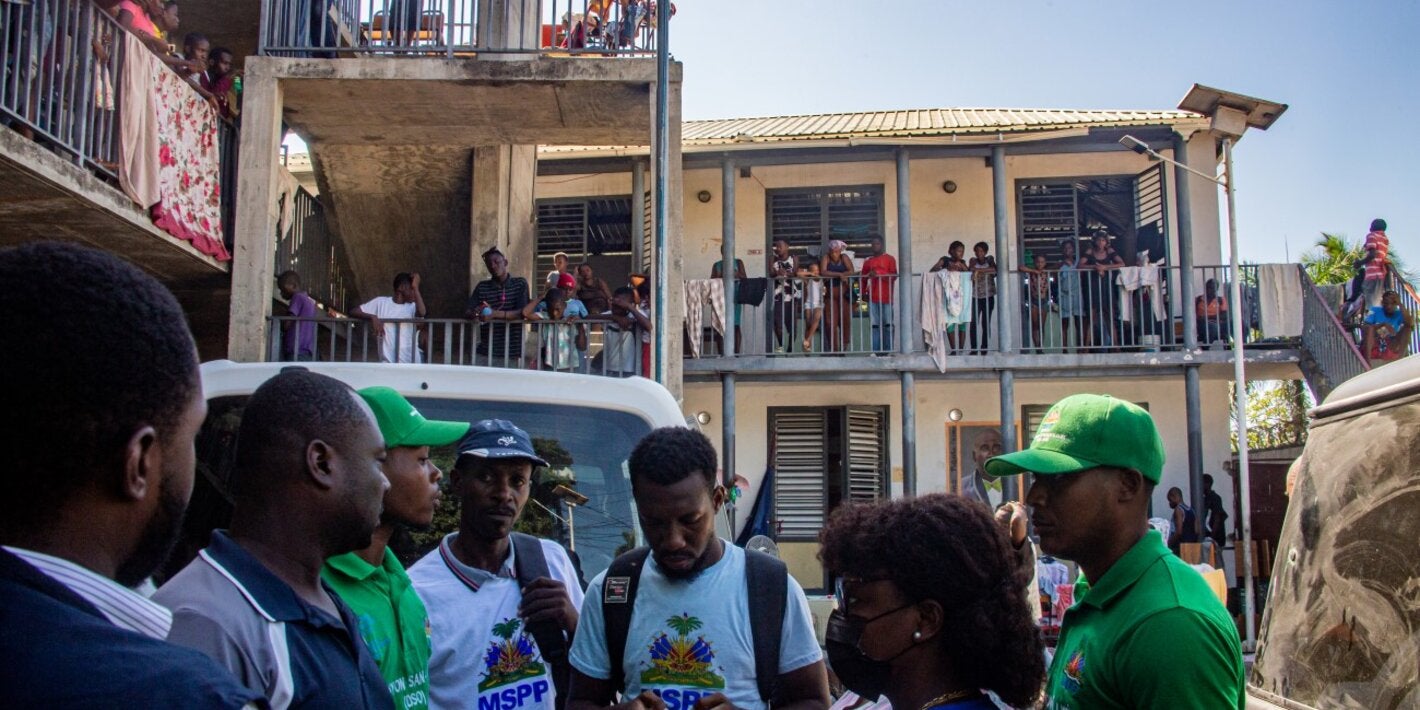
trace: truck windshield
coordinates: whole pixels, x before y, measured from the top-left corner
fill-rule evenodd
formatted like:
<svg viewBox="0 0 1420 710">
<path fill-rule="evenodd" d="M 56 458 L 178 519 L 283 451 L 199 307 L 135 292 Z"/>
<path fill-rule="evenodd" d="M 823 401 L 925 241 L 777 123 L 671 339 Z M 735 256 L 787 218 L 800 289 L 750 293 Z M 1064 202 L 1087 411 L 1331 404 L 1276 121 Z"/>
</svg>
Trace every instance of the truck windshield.
<svg viewBox="0 0 1420 710">
<path fill-rule="evenodd" d="M 468 421 L 496 418 L 509 420 L 529 432 L 539 454 L 553 465 L 535 477 L 536 485 L 519 523 L 519 529 L 573 546 L 586 581 L 605 569 L 616 554 L 638 544 L 637 516 L 626 463 L 636 442 L 652 429 L 649 423 L 634 414 L 603 409 L 541 402 L 508 402 L 427 397 L 408 398 L 428 419 Z M 159 581 L 181 569 L 207 544 L 212 530 L 228 526 L 232 507 L 227 490 L 234 463 L 236 438 L 247 396 L 230 396 L 209 400 L 209 413 L 196 443 L 198 458 L 196 481 L 182 536 Z M 442 535 L 457 529 L 458 503 L 447 491 L 431 531 L 400 531 L 390 546 L 407 566 L 432 550 Z M 588 498 L 586 504 L 567 509 L 551 490 L 560 481 Z M 454 446 L 433 450 L 430 455 L 445 473 L 445 486 L 454 461 Z"/>
</svg>

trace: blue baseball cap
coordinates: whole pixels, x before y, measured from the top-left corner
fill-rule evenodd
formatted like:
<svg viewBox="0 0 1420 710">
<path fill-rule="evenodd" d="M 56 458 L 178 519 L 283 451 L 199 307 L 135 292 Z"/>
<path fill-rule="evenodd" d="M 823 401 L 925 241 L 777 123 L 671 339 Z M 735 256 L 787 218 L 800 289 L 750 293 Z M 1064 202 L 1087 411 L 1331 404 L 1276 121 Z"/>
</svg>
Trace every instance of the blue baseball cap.
<svg viewBox="0 0 1420 710">
<path fill-rule="evenodd" d="M 550 465 L 535 453 L 528 433 L 507 420 L 491 419 L 474 423 L 458 445 L 458 453 L 460 457 L 467 455 L 488 459 L 502 459 L 519 458 L 529 460 L 536 466 L 546 467 Z"/>
</svg>

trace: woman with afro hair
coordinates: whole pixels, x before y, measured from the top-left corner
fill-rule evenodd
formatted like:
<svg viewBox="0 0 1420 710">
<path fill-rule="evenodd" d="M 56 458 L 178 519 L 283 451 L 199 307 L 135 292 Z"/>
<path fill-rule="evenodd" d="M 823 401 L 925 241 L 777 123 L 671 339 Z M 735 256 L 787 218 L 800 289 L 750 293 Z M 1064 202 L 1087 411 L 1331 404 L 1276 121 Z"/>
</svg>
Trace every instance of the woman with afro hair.
<svg viewBox="0 0 1420 710">
<path fill-rule="evenodd" d="M 835 578 L 838 606 L 830 618 L 827 639 L 830 666 L 848 689 L 871 701 L 884 694 L 895 710 L 970 710 L 996 708 L 984 691 L 1017 708 L 1036 704 L 1045 676 L 1042 642 L 1027 603 L 1028 572 L 1012 546 L 1011 536 L 1024 538 L 1024 511 L 1016 502 L 1003 506 L 996 518 L 982 503 L 947 493 L 843 507 L 836 511 L 821 534 L 821 560 Z M 1007 530 L 1017 526 L 1020 536 Z"/>
</svg>

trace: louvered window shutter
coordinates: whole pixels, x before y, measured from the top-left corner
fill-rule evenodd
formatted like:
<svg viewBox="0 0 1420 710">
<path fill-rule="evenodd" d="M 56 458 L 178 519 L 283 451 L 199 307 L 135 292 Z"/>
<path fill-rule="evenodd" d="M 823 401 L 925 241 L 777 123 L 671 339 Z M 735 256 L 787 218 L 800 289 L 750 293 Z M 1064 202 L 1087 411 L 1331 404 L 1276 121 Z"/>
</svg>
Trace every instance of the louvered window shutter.
<svg viewBox="0 0 1420 710">
<path fill-rule="evenodd" d="M 778 540 L 815 540 L 824 523 L 826 506 L 824 478 L 826 474 L 827 410 L 780 410 L 771 412 L 773 437 L 775 442 L 774 514 Z"/>
<path fill-rule="evenodd" d="M 846 411 L 847 423 L 847 502 L 872 502 L 880 499 L 884 494 L 885 474 L 887 459 L 886 432 L 886 410 L 876 407 L 848 407 Z"/>
</svg>

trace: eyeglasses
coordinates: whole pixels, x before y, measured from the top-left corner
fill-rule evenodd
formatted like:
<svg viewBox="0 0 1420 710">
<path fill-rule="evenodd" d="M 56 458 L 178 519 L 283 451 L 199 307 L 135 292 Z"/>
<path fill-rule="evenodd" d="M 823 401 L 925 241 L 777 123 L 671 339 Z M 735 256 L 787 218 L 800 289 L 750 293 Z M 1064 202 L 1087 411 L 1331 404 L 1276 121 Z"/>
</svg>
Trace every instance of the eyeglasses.
<svg viewBox="0 0 1420 710">
<path fill-rule="evenodd" d="M 846 611 L 848 599 L 850 598 L 846 591 L 846 585 L 851 584 L 856 585 L 888 580 L 889 578 L 885 576 L 879 576 L 877 577 L 864 578 L 854 577 L 840 577 L 834 580 L 834 600 L 838 609 Z"/>
</svg>

